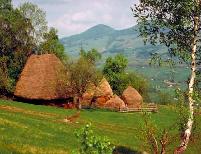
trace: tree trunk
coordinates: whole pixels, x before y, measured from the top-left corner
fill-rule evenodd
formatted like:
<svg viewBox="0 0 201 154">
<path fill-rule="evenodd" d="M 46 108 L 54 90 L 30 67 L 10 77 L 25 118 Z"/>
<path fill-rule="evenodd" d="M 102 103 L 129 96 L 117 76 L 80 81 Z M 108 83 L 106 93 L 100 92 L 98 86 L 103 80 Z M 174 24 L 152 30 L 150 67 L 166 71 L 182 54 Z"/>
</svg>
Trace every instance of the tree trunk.
<svg viewBox="0 0 201 154">
<path fill-rule="evenodd" d="M 82 98 L 80 96 L 78 99 L 78 107 L 80 111 L 82 109 L 82 105 L 81 102 Z"/>
<path fill-rule="evenodd" d="M 177 154 L 182 153 L 186 150 L 188 143 L 189 142 L 192 130 L 192 127 L 194 119 L 194 104 L 195 100 L 193 98 L 194 87 L 194 83 L 196 75 L 196 47 L 197 39 L 198 29 L 199 21 L 199 17 L 195 16 L 194 19 L 194 36 L 192 42 L 191 60 L 191 74 L 190 81 L 188 87 L 188 92 L 189 110 L 189 114 L 188 121 L 186 127 L 186 131 L 185 129 L 184 136 L 183 135 L 182 140 L 180 146 L 176 148 L 174 153 Z"/>
<path fill-rule="evenodd" d="M 79 96 L 75 96 L 74 99 L 74 103 L 77 109 L 80 110 L 81 108 L 81 98 Z"/>
<path fill-rule="evenodd" d="M 154 135 L 152 133 L 153 143 L 154 154 L 158 154 L 158 150 L 159 152 L 158 147 L 158 143 Z"/>
<path fill-rule="evenodd" d="M 164 130 L 162 138 L 160 141 L 161 145 L 161 153 L 159 154 L 166 154 L 166 147 L 168 143 L 168 134 L 166 130 Z"/>
</svg>

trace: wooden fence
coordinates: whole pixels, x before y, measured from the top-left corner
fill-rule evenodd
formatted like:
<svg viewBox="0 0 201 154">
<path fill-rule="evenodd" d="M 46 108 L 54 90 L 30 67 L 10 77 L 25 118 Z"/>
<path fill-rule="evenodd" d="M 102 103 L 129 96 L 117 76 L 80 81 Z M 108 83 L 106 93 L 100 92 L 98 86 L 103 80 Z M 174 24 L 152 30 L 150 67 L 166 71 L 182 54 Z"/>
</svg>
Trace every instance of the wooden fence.
<svg viewBox="0 0 201 154">
<path fill-rule="evenodd" d="M 123 108 L 119 109 L 119 112 L 158 112 L 158 108 L 156 104 L 150 103 L 152 104 L 148 104 L 144 105 L 140 108 L 129 108 L 127 107 L 128 108 Z"/>
</svg>

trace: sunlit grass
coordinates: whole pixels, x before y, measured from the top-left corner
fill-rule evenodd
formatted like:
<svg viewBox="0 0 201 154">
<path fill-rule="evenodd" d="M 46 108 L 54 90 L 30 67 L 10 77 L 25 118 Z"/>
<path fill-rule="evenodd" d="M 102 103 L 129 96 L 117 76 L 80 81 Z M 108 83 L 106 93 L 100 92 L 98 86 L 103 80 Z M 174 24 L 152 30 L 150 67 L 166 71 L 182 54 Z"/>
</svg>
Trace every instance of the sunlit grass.
<svg viewBox="0 0 201 154">
<path fill-rule="evenodd" d="M 97 134 L 102 136 L 106 136 L 116 145 L 122 145 L 130 147 L 139 150 L 143 150 L 142 147 L 143 141 L 139 140 L 137 136 L 142 123 L 142 113 L 121 113 L 97 110 L 85 110 L 81 111 L 80 117 L 77 122 L 71 123 L 65 123 L 64 118 L 77 112 L 76 110 L 68 110 L 52 107 L 28 104 L 24 103 L 9 101 L 5 101 L 1 100 L 0 104 L 0 153 L 71 153 L 71 151 L 76 149 L 80 146 L 74 134 L 75 131 L 87 123 L 91 123 L 94 130 Z M 178 118 L 178 114 L 175 112 L 174 107 L 161 106 L 159 112 L 151 115 L 157 127 L 161 129 L 170 127 L 176 122 Z M 192 148 L 195 153 L 196 148 L 193 145 Z M 201 123 L 201 119 L 199 116 L 198 122 Z"/>
</svg>

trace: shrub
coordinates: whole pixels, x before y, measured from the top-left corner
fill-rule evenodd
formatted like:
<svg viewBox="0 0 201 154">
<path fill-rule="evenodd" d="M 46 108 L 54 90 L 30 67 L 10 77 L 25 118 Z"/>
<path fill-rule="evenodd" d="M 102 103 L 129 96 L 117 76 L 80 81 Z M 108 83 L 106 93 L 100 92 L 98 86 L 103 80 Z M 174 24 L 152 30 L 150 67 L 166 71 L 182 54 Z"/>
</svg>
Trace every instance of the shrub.
<svg viewBox="0 0 201 154">
<path fill-rule="evenodd" d="M 77 130 L 76 135 L 79 140 L 80 144 L 80 148 L 79 150 L 80 154 L 111 154 L 114 147 L 112 145 L 110 141 L 106 137 L 102 137 L 95 135 L 92 129 L 91 128 L 91 124 L 88 124 L 82 128 L 78 131 Z"/>
</svg>

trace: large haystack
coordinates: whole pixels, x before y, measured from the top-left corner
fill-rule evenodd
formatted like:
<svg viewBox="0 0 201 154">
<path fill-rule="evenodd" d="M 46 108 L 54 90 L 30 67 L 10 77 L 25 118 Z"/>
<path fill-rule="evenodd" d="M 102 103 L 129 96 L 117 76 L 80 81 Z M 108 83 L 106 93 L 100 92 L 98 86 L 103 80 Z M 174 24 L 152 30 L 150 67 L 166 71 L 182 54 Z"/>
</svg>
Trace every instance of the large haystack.
<svg viewBox="0 0 201 154">
<path fill-rule="evenodd" d="M 69 97 L 70 90 L 68 87 L 65 70 L 63 65 L 59 59 L 53 54 L 44 54 L 42 55 L 34 55 L 30 56 L 21 74 L 18 82 L 17 83 L 15 92 L 15 96 L 26 99 L 35 100 L 43 100 L 64 99 L 68 97 Z"/>
<path fill-rule="evenodd" d="M 125 103 L 127 106 L 127 107 L 134 108 L 140 108 L 142 106 L 143 100 L 142 96 L 139 94 L 137 90 L 130 86 L 125 90 L 124 91 L 122 95 L 122 98 Z"/>
<path fill-rule="evenodd" d="M 100 83 L 96 88 L 94 95 L 95 100 L 96 98 L 95 106 L 100 108 L 104 107 L 105 103 L 113 96 L 113 92 L 108 82 L 105 78 L 103 78 Z"/>
<path fill-rule="evenodd" d="M 119 96 L 115 95 L 112 97 L 112 98 L 105 103 L 104 108 L 115 110 L 119 110 L 126 107 L 124 102 Z"/>
</svg>

